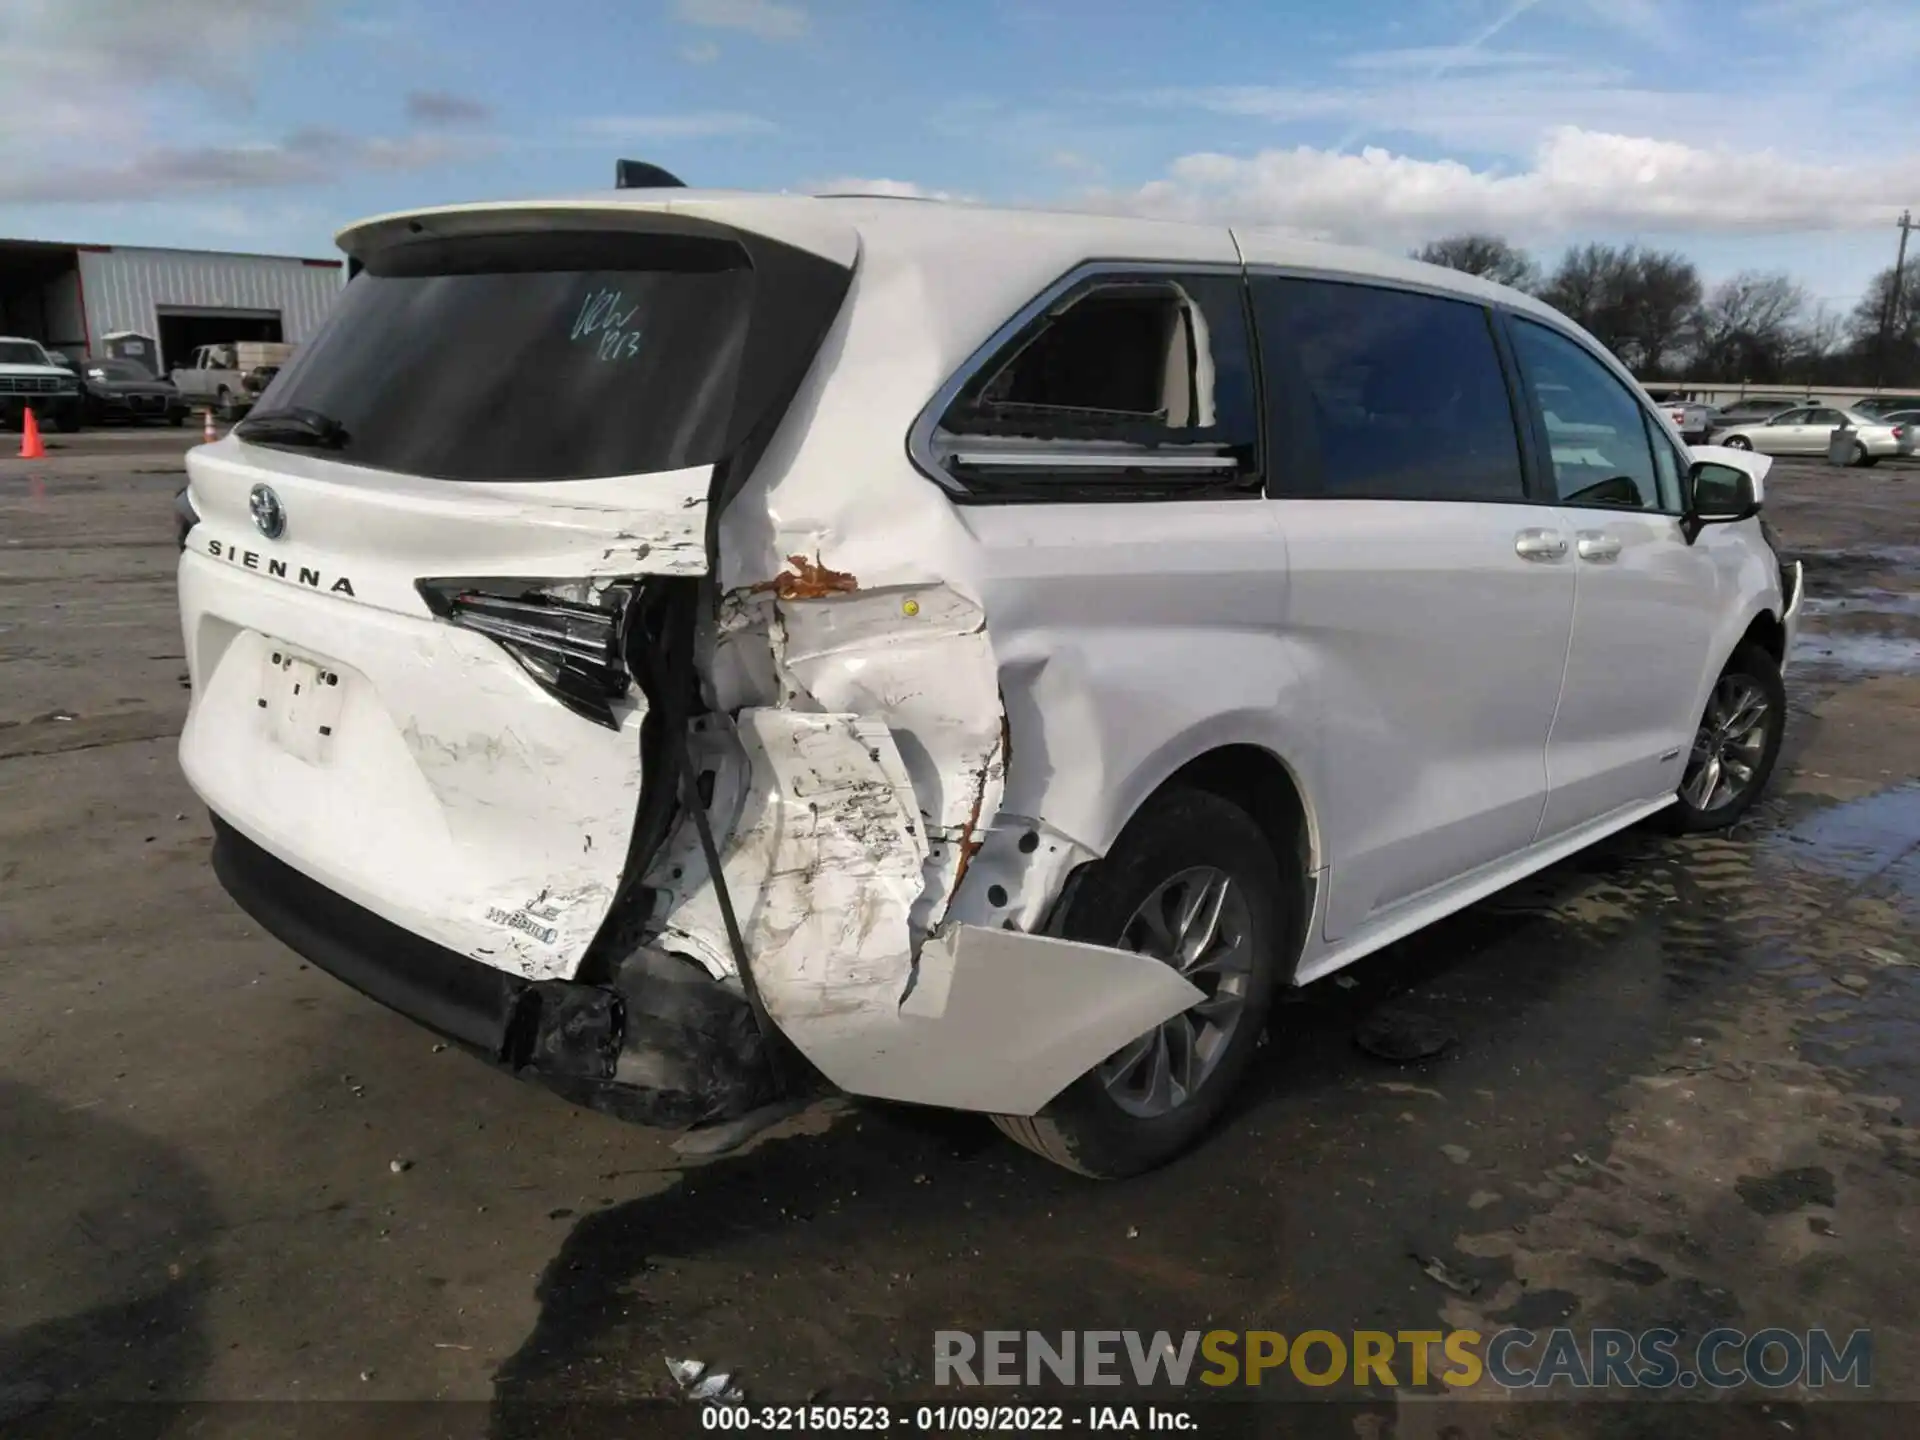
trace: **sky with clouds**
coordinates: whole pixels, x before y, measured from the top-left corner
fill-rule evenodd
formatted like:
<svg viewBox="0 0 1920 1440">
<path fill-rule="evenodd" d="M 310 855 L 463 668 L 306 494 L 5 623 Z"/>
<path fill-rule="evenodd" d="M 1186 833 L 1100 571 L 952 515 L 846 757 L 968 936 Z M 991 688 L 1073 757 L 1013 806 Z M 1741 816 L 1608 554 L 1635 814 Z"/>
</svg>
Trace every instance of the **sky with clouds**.
<svg viewBox="0 0 1920 1440">
<path fill-rule="evenodd" d="M 1501 232 L 1549 259 L 1566 244 L 1598 238 L 1685 249 L 1711 278 L 1749 267 L 1791 269 L 1817 297 L 1845 306 L 1893 256 L 1895 216 L 1920 200 L 1920 0 L 1138 0 L 139 0 L 0 0 L 0 236 L 327 254 L 334 229 L 357 217 L 416 204 L 603 188 L 618 154 L 651 159 L 694 184 L 773 189 L 856 187 L 1254 223 L 1396 249 L 1467 227 Z"/>
</svg>

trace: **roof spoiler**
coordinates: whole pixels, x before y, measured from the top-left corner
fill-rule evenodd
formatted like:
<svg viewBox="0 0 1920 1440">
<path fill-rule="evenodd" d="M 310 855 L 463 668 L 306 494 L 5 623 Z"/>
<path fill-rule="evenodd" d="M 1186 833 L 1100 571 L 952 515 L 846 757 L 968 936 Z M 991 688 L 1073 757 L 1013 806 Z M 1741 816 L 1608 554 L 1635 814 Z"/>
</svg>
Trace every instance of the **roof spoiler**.
<svg viewBox="0 0 1920 1440">
<path fill-rule="evenodd" d="M 622 158 L 616 160 L 615 189 L 685 188 L 686 183 L 660 167 L 644 161 Z"/>
</svg>

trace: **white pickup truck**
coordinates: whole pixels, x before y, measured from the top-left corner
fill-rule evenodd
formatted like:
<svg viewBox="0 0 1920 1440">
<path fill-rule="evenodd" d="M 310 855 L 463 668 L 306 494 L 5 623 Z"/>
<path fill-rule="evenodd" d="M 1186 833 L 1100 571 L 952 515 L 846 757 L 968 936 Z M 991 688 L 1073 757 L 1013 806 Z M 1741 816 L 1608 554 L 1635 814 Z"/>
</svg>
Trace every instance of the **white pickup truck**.
<svg viewBox="0 0 1920 1440">
<path fill-rule="evenodd" d="M 212 405 L 223 419 L 233 420 L 250 408 L 264 382 L 248 385 L 248 377 L 261 370 L 276 369 L 290 357 L 293 347 L 287 343 L 247 341 L 198 346 L 188 367 L 172 369 L 171 379 L 183 396 L 195 405 Z"/>
</svg>

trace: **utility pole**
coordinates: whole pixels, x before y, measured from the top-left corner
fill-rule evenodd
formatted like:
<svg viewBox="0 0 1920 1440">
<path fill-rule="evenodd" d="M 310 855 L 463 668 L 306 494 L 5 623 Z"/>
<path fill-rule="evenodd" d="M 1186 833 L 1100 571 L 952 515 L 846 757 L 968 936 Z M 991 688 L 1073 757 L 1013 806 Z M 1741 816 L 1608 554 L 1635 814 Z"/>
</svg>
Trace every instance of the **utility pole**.
<svg viewBox="0 0 1920 1440">
<path fill-rule="evenodd" d="M 1900 237 L 1896 261 L 1884 306 L 1880 329 L 1879 360 L 1876 378 L 1876 389 L 1884 387 L 1887 353 L 1895 323 L 1901 318 L 1904 264 L 1909 234 L 1915 226 L 1910 210 L 1904 210 L 1896 223 L 1900 231 Z"/>
</svg>

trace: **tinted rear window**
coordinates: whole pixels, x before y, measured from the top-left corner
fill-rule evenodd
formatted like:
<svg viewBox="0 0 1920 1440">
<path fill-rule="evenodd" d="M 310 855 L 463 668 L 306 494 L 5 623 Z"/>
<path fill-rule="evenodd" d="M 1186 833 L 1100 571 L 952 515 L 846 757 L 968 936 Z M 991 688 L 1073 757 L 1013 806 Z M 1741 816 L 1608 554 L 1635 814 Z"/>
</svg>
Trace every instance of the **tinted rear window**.
<svg viewBox="0 0 1920 1440">
<path fill-rule="evenodd" d="M 1326 497 L 1446 500 L 1519 500 L 1525 489 L 1515 419 L 1487 311 L 1476 303 L 1348 283 L 1259 276 L 1252 286 L 1275 434 L 1284 435 L 1297 416 L 1312 430 L 1318 441 L 1318 492 Z"/>
<path fill-rule="evenodd" d="M 724 454 L 752 307 L 754 272 L 743 249 L 730 241 L 685 237 L 610 235 L 543 235 L 424 242 L 374 259 L 345 289 L 322 331 L 281 370 L 258 403 L 256 416 L 291 407 L 320 412 L 345 432 L 331 453 L 354 464 L 429 477 L 477 481 L 556 480 L 661 471 L 715 462 Z"/>
</svg>

